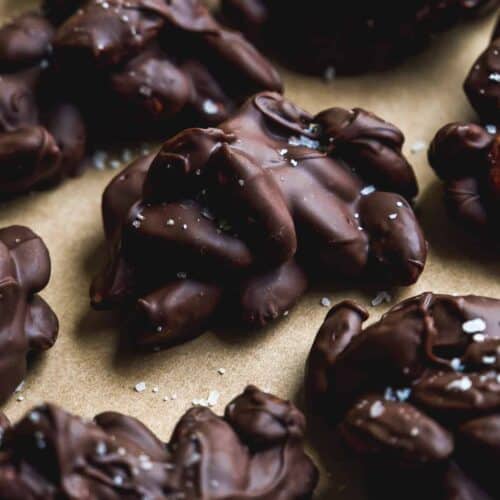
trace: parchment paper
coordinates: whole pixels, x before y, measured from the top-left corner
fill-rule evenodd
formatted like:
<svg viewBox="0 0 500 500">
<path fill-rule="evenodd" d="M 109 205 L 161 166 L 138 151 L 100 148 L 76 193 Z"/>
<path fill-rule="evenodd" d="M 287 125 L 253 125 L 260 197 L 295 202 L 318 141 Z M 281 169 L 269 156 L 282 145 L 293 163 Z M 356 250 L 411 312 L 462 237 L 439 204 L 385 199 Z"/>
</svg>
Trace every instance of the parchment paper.
<svg viewBox="0 0 500 500">
<path fill-rule="evenodd" d="M 231 331 L 209 333 L 183 346 L 153 354 L 131 353 L 120 339 L 120 318 L 113 314 L 93 312 L 89 307 L 88 290 L 91 279 L 103 262 L 104 252 L 100 210 L 101 192 L 116 171 L 90 169 L 80 178 L 68 181 L 54 190 L 25 196 L 0 205 L 0 227 L 15 224 L 27 225 L 41 235 L 50 249 L 53 271 L 49 286 L 42 294 L 57 312 L 60 320 L 60 336 L 55 347 L 32 365 L 23 392 L 12 397 L 5 410 L 10 419 L 16 419 L 32 406 L 43 401 L 53 401 L 73 412 L 90 417 L 103 410 L 117 410 L 140 418 L 166 441 L 176 421 L 196 398 L 206 398 L 212 389 L 222 394 L 214 410 L 221 413 L 226 403 L 251 382 L 302 405 L 304 363 L 314 337 L 327 311 L 319 302 L 323 296 L 334 302 L 352 297 L 368 307 L 378 290 L 353 290 L 333 284 L 311 291 L 284 320 L 262 332 L 254 333 Z M 425 150 L 412 154 L 411 147 L 422 140 L 428 144 L 439 127 L 451 121 L 472 119 L 474 115 L 461 90 L 462 82 L 473 61 L 486 45 L 494 19 L 488 18 L 462 26 L 439 37 L 429 50 L 391 71 L 352 78 L 338 78 L 331 83 L 283 71 L 288 97 L 312 113 L 332 106 L 363 107 L 398 125 L 407 136 L 406 151 L 417 173 L 421 188 L 417 209 L 430 244 L 430 254 L 425 271 L 416 286 L 391 292 L 394 301 L 425 291 L 479 294 L 500 298 L 500 258 L 484 243 L 450 223 L 443 209 L 439 184 L 427 164 Z M 356 465 L 319 423 L 311 417 L 309 450 L 322 470 L 322 480 L 316 497 L 323 500 L 363 498 Z M 11 15 L 36 2 L 21 0 L 0 0 L 0 18 Z M 389 305 L 371 309 L 372 320 L 377 318 Z M 147 383 L 146 391 L 138 394 L 133 388 L 141 380 Z M 224 376 L 217 373 L 221 367 L 226 370 Z"/>
</svg>

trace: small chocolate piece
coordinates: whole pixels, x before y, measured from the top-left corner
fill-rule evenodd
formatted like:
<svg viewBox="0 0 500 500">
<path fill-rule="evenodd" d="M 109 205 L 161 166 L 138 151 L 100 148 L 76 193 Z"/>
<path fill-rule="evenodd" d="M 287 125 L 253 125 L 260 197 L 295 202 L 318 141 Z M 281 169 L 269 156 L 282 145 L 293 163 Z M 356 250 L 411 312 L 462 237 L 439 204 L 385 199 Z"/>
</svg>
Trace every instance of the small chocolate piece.
<svg viewBox="0 0 500 500">
<path fill-rule="evenodd" d="M 499 4 L 498 0 L 407 0 L 400 2 L 385 0 L 376 2 L 356 1 L 340 5 L 336 2 L 315 2 L 306 9 L 302 3 L 286 0 L 222 0 L 221 16 L 224 21 L 240 30 L 258 45 L 275 53 L 291 66 L 302 71 L 329 75 L 361 72 L 382 69 L 397 63 L 422 48 L 434 34 L 465 20 L 494 10 Z"/>
<path fill-rule="evenodd" d="M 70 14 L 57 28 L 54 40 L 55 59 L 63 79 L 67 79 L 73 96 L 85 111 L 96 139 L 101 141 L 123 137 L 143 138 L 155 135 L 162 138 L 185 127 L 200 125 L 215 125 L 228 118 L 238 105 L 255 92 L 264 90 L 281 91 L 282 87 L 279 75 L 269 62 L 248 42 L 238 33 L 223 29 L 200 0 L 107 0 L 81 0 L 78 9 L 69 8 Z M 58 2 L 47 2 L 49 12 L 61 12 Z"/>
<path fill-rule="evenodd" d="M 92 421 L 86 421 L 52 405 L 44 405 L 33 409 L 20 421 L 6 431 L 0 453 L 0 498 L 16 499 L 41 498 L 45 499 L 68 498 L 80 500 L 153 498 L 159 500 L 182 498 L 187 500 L 204 499 L 303 500 L 310 499 L 317 483 L 318 474 L 313 462 L 303 451 L 304 417 L 292 404 L 250 386 L 227 407 L 225 417 L 219 417 L 206 408 L 192 408 L 179 421 L 168 444 L 163 443 L 137 419 L 112 412 L 100 414 Z"/>
<path fill-rule="evenodd" d="M 437 174 L 443 180 L 446 204 L 451 215 L 472 230 L 478 231 L 486 237 L 495 239 L 497 234 L 495 222 L 498 214 L 500 198 L 500 173 L 498 161 L 500 160 L 500 136 L 497 132 L 496 127 L 489 125 L 485 127 L 471 123 L 467 124 L 453 123 L 444 127 L 438 132 L 429 149 L 429 162 Z"/>
<path fill-rule="evenodd" d="M 315 411 L 323 415 L 331 422 L 340 422 L 340 431 L 348 445 L 365 459 L 369 468 L 376 471 L 382 484 L 391 483 L 397 491 L 419 482 L 419 495 L 442 499 L 482 499 L 497 498 L 500 493 L 494 467 L 485 466 L 498 460 L 500 445 L 500 300 L 475 296 L 454 296 L 425 293 L 402 302 L 391 309 L 376 323 L 362 330 L 362 324 L 369 316 L 360 306 L 348 301 L 336 305 L 329 313 L 314 343 L 308 360 L 306 382 L 308 397 Z"/>
<path fill-rule="evenodd" d="M 486 50 L 482 53 L 474 64 L 464 84 L 464 89 L 470 102 L 480 117 L 483 123 L 500 124 L 500 19 L 493 33 L 492 40 Z"/>
<path fill-rule="evenodd" d="M 28 228 L 19 225 L 0 229 L 0 401 L 5 401 L 25 378 L 27 369 L 27 355 L 49 349 L 56 341 L 58 330 L 58 321 L 53 311 L 37 293 L 47 286 L 50 274 L 50 259 L 48 251 L 41 239 Z"/>
<path fill-rule="evenodd" d="M 78 172 L 86 151 L 86 128 L 79 110 L 69 102 L 61 85 L 55 83 L 50 58 L 54 28 L 40 13 L 26 13 L 0 28 L 0 197 L 6 197 L 48 185 Z"/>
<path fill-rule="evenodd" d="M 363 110 L 330 109 L 313 117 L 276 93 L 262 93 L 250 98 L 236 115 L 216 129 L 187 129 L 166 142 L 157 155 L 141 159 L 116 176 L 103 194 L 103 217 L 110 258 L 105 270 L 94 282 L 91 292 L 93 306 L 101 309 L 136 303 L 141 320 L 134 323 L 139 343 L 168 346 L 193 337 L 214 324 L 219 303 L 226 302 L 237 320 L 247 325 L 261 327 L 286 314 L 306 290 L 310 278 L 317 274 L 335 279 L 341 276 L 385 284 L 408 285 L 418 280 L 426 259 L 426 243 L 410 204 L 417 191 L 417 183 L 412 169 L 402 154 L 403 135 L 396 127 Z"/>
</svg>

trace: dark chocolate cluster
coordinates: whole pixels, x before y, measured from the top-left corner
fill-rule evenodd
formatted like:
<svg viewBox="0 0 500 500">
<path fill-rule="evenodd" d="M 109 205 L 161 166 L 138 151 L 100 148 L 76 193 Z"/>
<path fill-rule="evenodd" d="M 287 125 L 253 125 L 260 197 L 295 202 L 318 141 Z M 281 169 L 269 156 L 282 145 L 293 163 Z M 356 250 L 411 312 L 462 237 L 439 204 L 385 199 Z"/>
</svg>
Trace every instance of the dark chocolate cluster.
<svg viewBox="0 0 500 500">
<path fill-rule="evenodd" d="M 28 228 L 20 226 L 11 226 L 0 230 L 0 402 L 5 401 L 25 378 L 27 367 L 27 355 L 47 350 L 54 344 L 58 331 L 58 321 L 53 311 L 37 293 L 48 284 L 50 273 L 50 260 L 48 251 L 41 239 Z"/>
<path fill-rule="evenodd" d="M 496 237 L 496 220 L 500 204 L 500 137 L 495 126 L 489 125 L 485 127 L 471 123 L 453 123 L 444 127 L 438 132 L 431 145 L 429 152 L 429 162 L 444 184 L 446 204 L 451 215 L 467 227 L 486 235 Z"/>
<path fill-rule="evenodd" d="M 499 0 L 406 0 L 402 1 L 384 0 L 356 0 L 347 2 L 329 1 L 296 2 L 288 0 L 222 0 L 221 16 L 225 21 L 241 30 L 259 45 L 270 48 L 289 64 L 302 71 L 329 75 L 335 73 L 358 73 L 376 69 L 382 69 L 394 64 L 421 48 L 432 35 L 468 18 L 493 10 L 499 5 Z"/>
<path fill-rule="evenodd" d="M 0 29 L 0 196 L 7 196 L 53 185 L 62 179 L 80 173 L 86 149 L 104 143 L 109 144 L 124 140 L 164 138 L 187 126 L 212 125 L 224 121 L 245 98 L 260 90 L 281 90 L 281 80 L 273 67 L 238 33 L 221 28 L 199 0 L 45 0 L 43 13 L 32 12 L 22 15 Z"/>
<path fill-rule="evenodd" d="M 59 77 L 71 90 L 76 102 L 80 103 L 92 127 L 92 132 L 107 140 L 119 137 L 147 137 L 158 136 L 163 140 L 170 132 L 197 125 L 215 125 L 226 119 L 240 103 L 255 92 L 266 90 L 281 91 L 280 77 L 268 61 L 238 33 L 224 29 L 218 24 L 200 0 L 76 0 L 69 2 L 45 0 L 48 15 L 58 24 L 53 43 L 56 62 L 60 71 Z"/>
<path fill-rule="evenodd" d="M 51 185 L 69 175 L 75 175 L 85 154 L 86 130 L 80 111 L 70 102 L 67 92 L 54 83 L 51 66 L 52 40 L 55 30 L 48 20 L 39 13 L 28 13 L 22 15 L 0 29 L 0 197 L 10 196 L 36 188 Z"/>
<path fill-rule="evenodd" d="M 468 97 L 470 102 L 480 117 L 483 123 L 490 123 L 496 125 L 500 124 L 500 21 L 494 31 L 490 44 L 474 64 L 464 84 L 464 89 Z"/>
<path fill-rule="evenodd" d="M 402 285 L 413 284 L 422 272 L 426 258 L 426 243 L 410 204 L 418 189 L 413 171 L 402 154 L 403 135 L 396 127 L 363 110 L 329 109 L 313 117 L 276 93 L 262 93 L 250 98 L 237 114 L 218 128 L 187 129 L 165 143 L 158 154 L 140 159 L 113 179 L 103 195 L 103 215 L 110 260 L 105 270 L 95 281 L 91 293 L 93 305 L 101 309 L 134 304 L 138 312 L 135 324 L 139 344 L 154 346 L 166 346 L 187 340 L 215 323 L 220 304 L 224 304 L 225 317 L 232 316 L 239 323 L 260 327 L 286 314 L 307 288 L 310 277 Z"/>
<path fill-rule="evenodd" d="M 52 500 L 66 498 L 76 500 L 198 500 L 309 500 L 317 483 L 317 470 L 303 449 L 304 417 L 292 404 L 260 391 L 254 387 L 249 387 L 227 406 L 224 417 L 219 417 L 206 408 L 192 408 L 179 421 L 168 444 L 163 443 L 152 432 L 136 419 L 117 413 L 101 413 L 92 421 L 85 421 L 53 405 L 36 407 L 13 427 L 6 427 L 0 452 L 0 498 L 12 500 Z"/>
<path fill-rule="evenodd" d="M 496 469 L 500 444 L 500 301 L 484 297 L 437 295 L 425 293 L 395 306 L 376 323 L 363 330 L 362 325 L 369 315 L 361 306 L 349 301 L 341 302 L 331 310 L 319 332 L 309 356 L 306 379 L 307 392 L 315 410 L 332 422 L 340 422 L 340 431 L 348 445 L 365 459 L 376 485 L 384 490 L 385 498 L 471 499 L 478 500 L 499 498 L 500 492 Z"/>
</svg>

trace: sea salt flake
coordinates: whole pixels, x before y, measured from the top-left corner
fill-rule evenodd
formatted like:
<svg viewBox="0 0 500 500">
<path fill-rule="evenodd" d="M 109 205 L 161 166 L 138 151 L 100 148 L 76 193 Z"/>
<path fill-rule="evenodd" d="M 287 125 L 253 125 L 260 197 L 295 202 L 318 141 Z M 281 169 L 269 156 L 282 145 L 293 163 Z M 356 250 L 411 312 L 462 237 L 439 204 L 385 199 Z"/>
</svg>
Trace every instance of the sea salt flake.
<svg viewBox="0 0 500 500">
<path fill-rule="evenodd" d="M 320 142 L 316 140 L 310 138 L 306 136 L 301 135 L 300 137 L 292 136 L 288 141 L 288 143 L 293 146 L 301 147 L 305 147 L 309 149 L 313 149 L 315 150 L 319 149 L 320 145 Z"/>
<path fill-rule="evenodd" d="M 427 144 L 423 141 L 417 141 L 412 145 L 410 150 L 412 154 L 416 154 L 427 149 Z"/>
<path fill-rule="evenodd" d="M 107 155 L 108 154 L 102 151 L 96 151 L 93 156 L 92 162 L 95 169 L 100 170 L 104 170 L 106 167 Z"/>
<path fill-rule="evenodd" d="M 139 88 L 139 93 L 144 96 L 147 97 L 151 97 L 152 93 L 152 89 L 150 87 L 143 85 L 142 84 Z"/>
<path fill-rule="evenodd" d="M 211 407 L 215 406 L 219 400 L 220 394 L 218 391 L 214 390 L 211 390 L 207 399 L 208 406 Z"/>
<path fill-rule="evenodd" d="M 496 83 L 500 83 L 500 73 L 498 72 L 492 72 L 488 77 L 489 80 Z"/>
<path fill-rule="evenodd" d="M 483 332 L 485 331 L 487 326 L 484 320 L 480 318 L 476 318 L 467 321 L 462 324 L 462 329 L 465 333 L 472 334 L 476 333 Z"/>
<path fill-rule="evenodd" d="M 331 66 L 329 66 L 325 69 L 324 73 L 324 77 L 325 81 L 329 82 L 333 81 L 336 77 L 336 71 L 335 67 Z"/>
<path fill-rule="evenodd" d="M 321 306 L 326 307 L 331 307 L 332 303 L 331 304 L 331 300 L 326 297 L 323 297 L 320 302 Z"/>
<path fill-rule="evenodd" d="M 369 412 L 371 418 L 377 418 L 381 416 L 385 411 L 384 405 L 383 405 L 381 401 L 375 401 L 371 406 Z"/>
<path fill-rule="evenodd" d="M 141 393 L 145 391 L 147 387 L 147 384 L 144 382 L 140 382 L 135 385 L 134 390 L 139 393 Z"/>
<path fill-rule="evenodd" d="M 482 362 L 485 364 L 495 364 L 496 360 L 496 357 L 494 356 L 483 356 L 482 358 Z"/>
<path fill-rule="evenodd" d="M 486 131 L 491 135 L 496 135 L 497 131 L 497 127 L 495 125 L 491 124 L 487 124 L 485 127 Z"/>
<path fill-rule="evenodd" d="M 389 214 L 388 218 L 391 220 L 393 220 L 397 219 L 398 215 L 397 213 L 393 213 Z"/>
<path fill-rule="evenodd" d="M 107 452 L 107 447 L 105 442 L 99 441 L 96 446 L 96 451 L 97 455 L 102 456 L 104 456 Z"/>
<path fill-rule="evenodd" d="M 219 107 L 218 106 L 214 101 L 210 99 L 206 99 L 203 103 L 203 108 L 204 112 L 211 115 L 215 114 L 219 111 Z"/>
<path fill-rule="evenodd" d="M 464 368 L 460 358 L 453 358 L 450 363 L 451 366 L 453 370 L 458 371 L 462 371 Z"/>
<path fill-rule="evenodd" d="M 377 189 L 372 185 L 371 185 L 364 187 L 360 192 L 360 193 L 362 196 L 366 196 L 373 193 Z"/>
<path fill-rule="evenodd" d="M 224 375 L 226 372 L 227 371 L 223 368 L 220 368 L 219 367 L 218 372 L 220 375 Z"/>
<path fill-rule="evenodd" d="M 454 380 L 447 385 L 447 389 L 452 390 L 461 391 L 465 391 L 469 390 L 472 386 L 472 382 L 469 377 L 462 377 L 462 378 Z"/>
<path fill-rule="evenodd" d="M 371 304 L 373 307 L 377 307 L 384 303 L 384 302 L 389 303 L 392 301 L 392 297 L 389 293 L 385 291 L 382 291 L 378 293 L 374 299 L 372 299 Z"/>
</svg>

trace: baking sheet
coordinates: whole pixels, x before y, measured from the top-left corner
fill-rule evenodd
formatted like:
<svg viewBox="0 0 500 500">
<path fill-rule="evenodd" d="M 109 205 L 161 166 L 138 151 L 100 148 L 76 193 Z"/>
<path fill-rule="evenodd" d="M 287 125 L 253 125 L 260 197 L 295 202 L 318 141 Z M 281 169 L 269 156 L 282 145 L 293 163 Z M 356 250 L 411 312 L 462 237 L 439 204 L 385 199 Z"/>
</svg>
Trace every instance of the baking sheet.
<svg viewBox="0 0 500 500">
<path fill-rule="evenodd" d="M 33 194 L 0 205 L 0 227 L 15 224 L 27 225 L 43 237 L 51 252 L 53 271 L 49 286 L 42 294 L 59 315 L 60 337 L 54 348 L 32 366 L 23 389 L 4 406 L 10 419 L 17 419 L 29 408 L 43 401 L 52 401 L 88 418 L 103 410 L 117 410 L 140 418 L 166 441 L 178 418 L 190 407 L 193 399 L 206 398 L 211 390 L 218 390 L 221 395 L 215 411 L 222 412 L 225 405 L 250 382 L 301 405 L 304 363 L 314 337 L 327 311 L 320 303 L 321 297 L 328 297 L 333 303 L 346 298 L 356 299 L 369 308 L 374 320 L 389 306 L 370 307 L 377 290 L 358 291 L 332 284 L 310 292 L 286 318 L 264 331 L 255 333 L 228 331 L 208 333 L 186 345 L 149 355 L 130 352 L 120 337 L 120 318 L 113 314 L 93 312 L 89 307 L 88 290 L 91 279 L 103 262 L 104 252 L 100 208 L 101 192 L 116 171 L 90 169 L 81 178 L 68 181 L 55 190 Z M 451 121 L 473 119 L 474 115 L 461 90 L 462 82 L 473 61 L 486 45 L 494 20 L 489 17 L 460 27 L 439 37 L 429 50 L 392 71 L 352 78 L 337 78 L 332 83 L 283 71 L 287 96 L 312 113 L 332 106 L 363 107 L 398 125 L 406 135 L 406 152 L 416 170 L 421 189 L 417 210 L 430 244 L 430 254 L 425 271 L 417 284 L 407 289 L 390 290 L 394 301 L 425 291 L 479 294 L 500 298 L 500 261 L 489 246 L 449 223 L 443 209 L 439 185 L 427 164 L 425 150 L 413 153 L 411 149 L 422 141 L 427 145 L 439 127 Z M 308 446 L 323 475 L 316 497 L 323 500 L 364 498 L 355 464 L 320 424 L 313 422 Z M 36 3 L 21 0 L 0 0 L 0 20 Z M 147 390 L 138 394 L 133 387 L 144 380 Z"/>
</svg>

